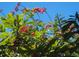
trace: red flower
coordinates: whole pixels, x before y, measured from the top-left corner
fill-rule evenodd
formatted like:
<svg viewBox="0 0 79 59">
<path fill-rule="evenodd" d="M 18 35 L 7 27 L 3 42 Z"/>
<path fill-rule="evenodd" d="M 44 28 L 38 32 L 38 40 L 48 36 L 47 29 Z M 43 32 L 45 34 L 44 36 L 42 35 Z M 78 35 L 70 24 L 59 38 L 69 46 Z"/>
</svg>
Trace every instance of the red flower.
<svg viewBox="0 0 79 59">
<path fill-rule="evenodd" d="M 20 28 L 20 32 L 24 33 L 29 31 L 29 27 L 27 26 L 23 26 L 21 27 Z"/>
<path fill-rule="evenodd" d="M 33 8 L 32 11 L 34 13 L 36 13 L 39 8 Z"/>
<path fill-rule="evenodd" d="M 44 8 L 38 8 L 38 12 L 43 13 L 44 13 L 46 9 Z"/>
<path fill-rule="evenodd" d="M 43 13 L 47 10 L 44 8 L 35 8 L 31 11 L 34 12 L 38 12 Z"/>
</svg>

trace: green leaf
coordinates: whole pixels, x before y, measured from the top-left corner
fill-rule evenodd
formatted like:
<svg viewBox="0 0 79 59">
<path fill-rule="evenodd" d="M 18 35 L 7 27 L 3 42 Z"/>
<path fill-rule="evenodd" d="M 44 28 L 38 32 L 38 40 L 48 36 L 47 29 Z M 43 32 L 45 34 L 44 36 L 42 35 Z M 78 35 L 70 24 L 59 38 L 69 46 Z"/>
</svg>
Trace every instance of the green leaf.
<svg viewBox="0 0 79 59">
<path fill-rule="evenodd" d="M 14 37 L 10 37 L 8 43 L 9 47 L 10 46 L 14 45 L 14 41 L 16 40 L 16 36 L 12 36 Z"/>
<path fill-rule="evenodd" d="M 54 44 L 52 44 L 52 47 L 57 47 L 58 44 L 60 40 L 56 40 Z"/>
<path fill-rule="evenodd" d="M 3 32 L 0 34 L 0 38 L 5 38 L 10 34 L 7 32 Z"/>
<path fill-rule="evenodd" d="M 42 31 L 37 31 L 36 30 L 35 35 L 36 38 L 40 38 L 43 33 Z"/>
<path fill-rule="evenodd" d="M 79 54 L 75 52 L 73 52 L 71 56 L 78 57 L 79 57 Z"/>
<path fill-rule="evenodd" d="M 12 28 L 13 26 L 12 27 L 13 24 L 14 23 L 9 20 L 2 20 L 2 22 L 5 28 Z"/>
<path fill-rule="evenodd" d="M 12 24 L 14 24 L 15 17 L 11 14 L 13 13 L 9 13 L 7 19 L 7 21 L 11 23 Z"/>
<path fill-rule="evenodd" d="M 0 47 L 2 45 L 6 45 L 7 44 L 10 37 L 8 37 L 5 39 L 1 42 L 0 43 Z"/>
<path fill-rule="evenodd" d="M 40 21 L 38 24 L 38 26 L 44 26 L 44 23 Z"/>
<path fill-rule="evenodd" d="M 27 49 L 21 46 L 18 48 L 20 48 L 24 51 L 27 50 Z"/>
<path fill-rule="evenodd" d="M 34 25 L 35 24 L 33 20 L 31 20 L 25 23 L 30 24 Z"/>
</svg>

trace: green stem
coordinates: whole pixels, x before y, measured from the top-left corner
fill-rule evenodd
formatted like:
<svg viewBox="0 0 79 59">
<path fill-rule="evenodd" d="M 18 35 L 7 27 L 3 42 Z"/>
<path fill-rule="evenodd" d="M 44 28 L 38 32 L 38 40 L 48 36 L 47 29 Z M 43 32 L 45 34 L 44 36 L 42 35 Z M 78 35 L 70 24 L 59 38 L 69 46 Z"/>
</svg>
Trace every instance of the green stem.
<svg viewBox="0 0 79 59">
<path fill-rule="evenodd" d="M 51 17 L 50 16 L 47 12 L 46 10 L 45 12 L 47 15 L 50 21 L 52 21 Z"/>
</svg>

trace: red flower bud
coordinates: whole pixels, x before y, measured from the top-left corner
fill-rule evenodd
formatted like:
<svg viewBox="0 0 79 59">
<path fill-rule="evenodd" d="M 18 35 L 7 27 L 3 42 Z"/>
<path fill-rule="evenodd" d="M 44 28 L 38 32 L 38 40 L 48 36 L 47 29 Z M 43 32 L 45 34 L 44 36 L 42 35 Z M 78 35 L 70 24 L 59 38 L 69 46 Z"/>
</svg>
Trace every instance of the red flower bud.
<svg viewBox="0 0 79 59">
<path fill-rule="evenodd" d="M 31 35 L 34 36 L 35 34 L 35 32 L 32 32 Z"/>
<path fill-rule="evenodd" d="M 31 10 L 27 8 L 24 8 L 22 11 L 23 13 L 28 12 Z"/>
</svg>

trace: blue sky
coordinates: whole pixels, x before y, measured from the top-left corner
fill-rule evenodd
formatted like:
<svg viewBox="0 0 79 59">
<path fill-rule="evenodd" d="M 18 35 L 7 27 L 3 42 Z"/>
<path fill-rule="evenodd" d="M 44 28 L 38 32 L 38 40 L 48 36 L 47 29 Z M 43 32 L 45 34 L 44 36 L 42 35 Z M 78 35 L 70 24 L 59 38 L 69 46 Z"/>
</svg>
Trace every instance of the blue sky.
<svg viewBox="0 0 79 59">
<path fill-rule="evenodd" d="M 77 11 L 79 11 L 79 2 L 23 2 L 22 5 L 28 8 L 41 7 L 43 7 L 47 9 L 47 11 L 52 19 L 53 19 L 56 14 L 58 13 L 62 15 L 63 16 L 68 17 L 68 16 L 73 14 Z M 3 13 L 6 14 L 15 8 L 15 6 L 17 2 L 0 2 L 0 9 L 3 9 L 4 10 Z M 43 21 L 48 22 L 49 20 L 48 16 L 45 14 L 40 14 L 40 19 Z"/>
</svg>

